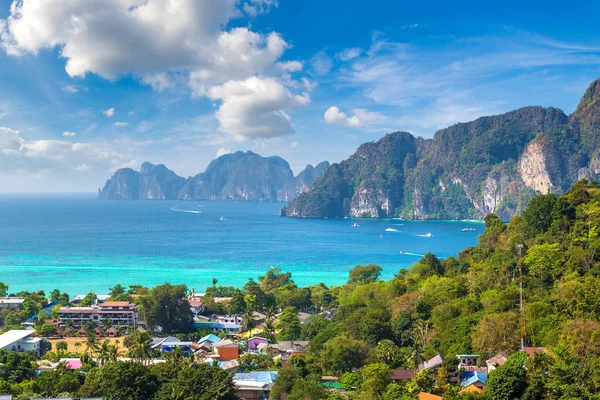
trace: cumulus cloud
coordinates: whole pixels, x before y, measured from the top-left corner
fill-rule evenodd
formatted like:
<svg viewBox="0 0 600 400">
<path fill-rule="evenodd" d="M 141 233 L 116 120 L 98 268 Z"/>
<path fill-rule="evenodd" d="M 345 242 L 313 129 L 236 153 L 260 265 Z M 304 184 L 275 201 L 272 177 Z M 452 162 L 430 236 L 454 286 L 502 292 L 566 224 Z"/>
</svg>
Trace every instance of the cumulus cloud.
<svg viewBox="0 0 600 400">
<path fill-rule="evenodd" d="M 351 60 L 359 56 L 363 53 L 363 49 L 356 47 L 358 48 L 349 48 L 345 49 L 339 53 L 338 52 L 337 56 L 340 60 L 345 61 Z"/>
<path fill-rule="evenodd" d="M 233 152 L 229 149 L 225 148 L 222 147 L 217 150 L 215 158 L 218 158 L 222 156 L 227 154 L 231 154 Z"/>
<path fill-rule="evenodd" d="M 338 107 L 333 106 L 326 110 L 324 115 L 325 121 L 330 124 L 334 124 L 343 126 L 347 127 L 358 128 L 362 128 L 363 126 L 359 118 L 356 116 L 349 117 L 346 113 L 342 112 Z"/>
<path fill-rule="evenodd" d="M 62 135 L 62 136 L 67 137 L 72 137 L 76 136 L 76 133 L 71 131 L 64 131 Z"/>
<path fill-rule="evenodd" d="M 130 165 L 135 162 L 124 155 L 117 152 L 108 143 L 84 143 L 61 140 L 27 140 L 22 137 L 20 131 L 0 126 L 0 169 L 4 174 L 18 171 L 30 173 L 38 173 L 42 171 L 46 171 L 54 176 L 61 176 L 57 172 L 70 170 L 81 171 L 97 168 L 105 173 L 121 167 Z"/>
<path fill-rule="evenodd" d="M 111 0 L 92 2 L 73 0 L 25 0 L 13 2 L 8 18 L 0 21 L 1 45 L 9 55 L 20 56 L 54 48 L 59 49 L 67 73 L 72 77 L 83 77 L 90 72 L 112 80 L 130 74 L 157 91 L 162 91 L 183 83 L 190 87 L 194 97 L 208 97 L 221 103 L 218 114 L 222 128 L 239 139 L 250 137 L 270 137 L 292 132 L 289 117 L 285 111 L 299 102 L 308 102 L 308 96 L 291 95 L 288 90 L 301 87 L 304 83 L 296 82 L 289 76 L 304 69 L 302 63 L 292 60 L 281 61 L 283 54 L 291 46 L 276 32 L 258 33 L 246 27 L 226 28 L 230 21 L 243 15 L 259 15 L 278 5 L 276 0 Z M 260 92 L 242 96 L 247 99 L 254 97 L 267 106 L 266 110 L 258 106 L 251 111 L 259 111 L 253 122 L 248 107 L 241 108 L 239 113 L 230 105 L 241 101 L 239 96 L 221 92 L 226 88 L 237 87 L 253 78 L 264 81 L 273 78 L 278 81 L 280 103 L 262 98 Z M 331 62 L 324 52 L 313 59 L 312 68 L 320 74 L 331 68 Z M 115 110 L 111 108 L 103 113 L 108 117 L 113 117 Z M 250 121 L 249 127 L 236 124 L 234 120 L 246 123 Z M 303 86 L 309 91 L 313 85 L 307 81 Z"/>
<path fill-rule="evenodd" d="M 293 95 L 284 85 L 272 78 L 264 78 L 252 77 L 242 81 L 230 81 L 222 85 L 213 87 L 207 95 L 213 100 L 220 100 L 222 103 L 215 115 L 219 121 L 220 125 L 219 130 L 229 134 L 236 140 L 242 142 L 252 139 L 269 138 L 290 134 L 294 132 L 291 123 L 290 118 L 286 111 L 296 109 L 309 103 L 310 99 L 307 94 L 301 95 Z"/>
<path fill-rule="evenodd" d="M 69 93 L 76 93 L 80 90 L 75 86 L 70 84 L 63 86 L 62 90 Z"/>
<path fill-rule="evenodd" d="M 121 121 L 118 121 L 117 123 L 116 121 L 114 125 L 118 127 L 124 127 L 129 125 L 129 123 Z"/>
<path fill-rule="evenodd" d="M 114 115 L 115 111 L 115 109 L 114 108 L 110 108 L 108 109 L 104 111 L 103 110 L 103 114 L 107 117 L 112 117 Z"/>
</svg>

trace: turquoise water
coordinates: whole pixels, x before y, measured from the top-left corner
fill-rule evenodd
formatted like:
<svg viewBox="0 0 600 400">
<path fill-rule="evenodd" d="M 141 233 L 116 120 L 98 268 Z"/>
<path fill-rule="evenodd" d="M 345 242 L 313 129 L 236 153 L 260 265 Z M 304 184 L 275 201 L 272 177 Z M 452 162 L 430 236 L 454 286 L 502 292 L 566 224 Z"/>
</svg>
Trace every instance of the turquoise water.
<svg viewBox="0 0 600 400">
<path fill-rule="evenodd" d="M 150 286 L 166 282 L 186 284 L 197 291 L 203 291 L 215 276 L 221 285 L 241 286 L 251 277 L 255 278 L 274 266 L 292 272 L 293 279 L 300 285 L 323 282 L 329 285 L 344 283 L 348 277 L 348 270 L 358 264 L 376 263 L 382 266 L 384 278 L 390 278 L 402 268 L 408 267 L 429 250 L 441 257 L 455 255 L 465 247 L 476 244 L 478 235 L 483 231 L 483 224 L 470 222 L 332 219 L 326 220 L 304 220 L 278 217 L 278 211 L 285 203 L 206 201 L 185 202 L 171 201 L 100 201 L 89 195 L 2 195 L 0 199 L 0 280 L 10 286 L 10 291 L 33 290 L 58 288 L 71 294 L 83 293 L 92 290 L 103 294 L 116 283 L 127 285 L 135 283 Z M 475 228 L 475 232 L 460 232 L 465 227 Z"/>
</svg>

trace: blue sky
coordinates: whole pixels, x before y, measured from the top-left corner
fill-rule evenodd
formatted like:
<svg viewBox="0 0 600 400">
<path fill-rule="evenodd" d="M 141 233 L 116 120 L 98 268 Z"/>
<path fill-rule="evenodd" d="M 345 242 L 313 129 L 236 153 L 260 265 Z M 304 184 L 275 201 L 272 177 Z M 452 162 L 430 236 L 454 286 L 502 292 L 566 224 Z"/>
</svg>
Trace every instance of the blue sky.
<svg viewBox="0 0 600 400">
<path fill-rule="evenodd" d="M 363 142 L 375 140 L 391 131 L 404 130 L 429 138 L 440 128 L 529 105 L 556 106 L 571 114 L 588 84 L 600 76 L 600 33 L 597 28 L 600 2 L 582 1 L 573 6 L 557 1 L 504 2 L 253 0 L 107 0 L 99 3 L 82 0 L 18 1 L 0 0 L 0 77 L 0 191 L 95 191 L 116 168 L 127 166 L 136 168 L 144 161 L 163 163 L 184 177 L 201 172 L 217 155 L 238 150 L 251 150 L 264 155 L 280 155 L 289 161 L 295 172 L 323 160 L 337 162 L 349 156 Z"/>
</svg>

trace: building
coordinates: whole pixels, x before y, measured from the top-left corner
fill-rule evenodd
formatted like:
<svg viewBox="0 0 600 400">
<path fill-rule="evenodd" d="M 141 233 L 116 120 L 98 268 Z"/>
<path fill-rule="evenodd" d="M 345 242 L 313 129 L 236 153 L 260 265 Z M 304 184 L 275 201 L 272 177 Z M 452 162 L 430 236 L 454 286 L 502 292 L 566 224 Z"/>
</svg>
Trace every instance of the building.
<svg viewBox="0 0 600 400">
<path fill-rule="evenodd" d="M 460 385 L 464 388 L 471 386 L 475 386 L 483 390 L 484 390 L 487 384 L 487 374 L 484 372 L 471 372 L 467 371 L 461 373 L 461 381 Z"/>
<path fill-rule="evenodd" d="M 25 351 L 36 351 L 40 356 L 41 350 L 41 345 L 42 339 L 31 337 L 34 331 L 30 330 L 10 330 L 0 336 L 0 349 L 4 349 L 8 351 L 24 352 Z"/>
<path fill-rule="evenodd" d="M 220 361 L 224 361 L 235 360 L 239 357 L 239 349 L 238 345 L 229 339 L 224 340 L 220 341 L 213 344 L 213 348 L 218 355 Z"/>
<path fill-rule="evenodd" d="M 441 400 L 444 399 L 440 396 L 435 395 L 423 392 L 420 392 L 418 395 L 418 400 Z"/>
<path fill-rule="evenodd" d="M 458 368 L 464 367 L 468 367 L 477 366 L 478 360 L 480 356 L 479 355 L 471 354 L 460 354 L 456 356 L 459 358 L 459 363 Z"/>
<path fill-rule="evenodd" d="M 405 381 L 403 382 L 409 381 L 413 379 L 415 375 L 415 371 L 410 369 L 394 369 L 392 377 L 392 381 L 397 383 L 400 382 Z"/>
<path fill-rule="evenodd" d="M 121 301 L 107 301 L 91 307 L 61 307 L 58 313 L 60 321 L 63 326 L 67 320 L 73 321 L 73 325 L 79 329 L 89 322 L 93 322 L 100 324 L 107 319 L 111 321 L 111 325 L 115 326 L 119 324 L 123 327 L 136 326 L 138 323 L 138 313 L 135 304 Z"/>
<path fill-rule="evenodd" d="M 71 303 L 71 304 L 75 305 L 79 304 L 84 300 L 87 295 L 88 294 L 79 294 L 72 298 Z M 99 294 L 101 295 L 96 295 L 97 303 L 101 303 L 107 301 L 110 297 L 110 295 L 106 294 Z"/>
<path fill-rule="evenodd" d="M 423 363 L 418 365 L 418 371 L 420 372 L 426 369 L 433 369 L 435 370 L 443 365 L 444 357 L 438 354 L 434 357 L 429 360 L 428 360 Z"/>
<path fill-rule="evenodd" d="M 226 315 L 222 316 L 214 315 L 207 320 L 203 318 L 195 317 L 194 328 L 199 329 L 206 327 L 212 329 L 213 333 L 217 333 L 224 332 L 229 336 L 237 335 L 242 332 L 241 317 L 237 315 Z"/>
<path fill-rule="evenodd" d="M 487 370 L 488 374 L 494 370 L 498 367 L 504 365 L 505 361 L 506 362 L 507 358 L 506 356 L 501 354 L 498 354 L 493 357 L 487 360 L 486 359 Z"/>
<path fill-rule="evenodd" d="M 248 351 L 258 351 L 258 345 L 261 344 L 268 344 L 269 341 L 267 339 L 260 337 L 253 337 L 247 340 L 247 347 Z"/>
<path fill-rule="evenodd" d="M 0 297 L 0 309 L 5 310 L 16 310 L 21 309 L 25 299 L 24 298 L 14 297 Z"/>
<path fill-rule="evenodd" d="M 278 373 L 275 371 L 267 371 L 265 372 L 260 372 L 238 373 L 234 374 L 233 381 L 237 388 L 237 392 L 236 393 L 237 397 L 243 400 L 267 400 L 273 385 L 277 379 Z"/>
<path fill-rule="evenodd" d="M 546 348 L 542 347 L 523 347 L 522 351 L 526 352 L 530 358 L 533 358 L 536 353 L 546 353 Z"/>
</svg>

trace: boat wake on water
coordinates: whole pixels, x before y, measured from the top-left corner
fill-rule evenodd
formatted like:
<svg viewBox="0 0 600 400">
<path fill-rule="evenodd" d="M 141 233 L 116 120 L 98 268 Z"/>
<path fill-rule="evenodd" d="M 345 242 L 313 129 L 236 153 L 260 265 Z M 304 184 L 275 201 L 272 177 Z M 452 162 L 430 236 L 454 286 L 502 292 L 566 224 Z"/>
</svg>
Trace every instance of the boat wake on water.
<svg viewBox="0 0 600 400">
<path fill-rule="evenodd" d="M 199 214 L 202 212 L 198 210 L 186 210 L 182 209 L 170 208 L 171 211 L 182 212 L 186 213 Z"/>
<path fill-rule="evenodd" d="M 430 233 L 425 233 L 427 234 L 418 234 L 415 236 L 430 238 L 434 236 Z"/>
<path fill-rule="evenodd" d="M 410 252 L 400 251 L 401 256 L 402 255 L 413 256 L 420 257 L 424 257 L 424 255 L 422 254 L 414 253 Z"/>
<path fill-rule="evenodd" d="M 384 230 L 387 232 L 398 232 L 398 230 L 394 228 L 389 227 Z"/>
</svg>

